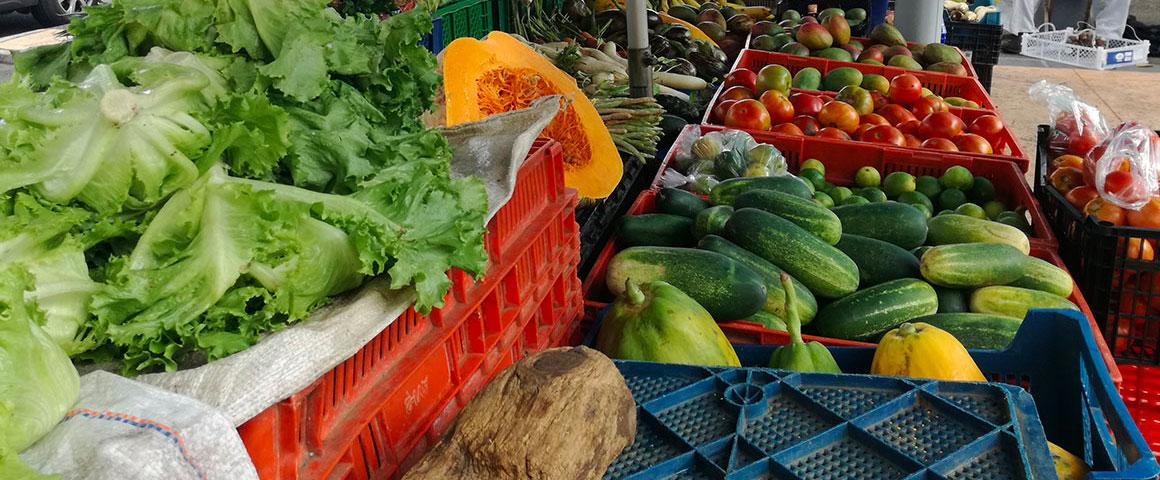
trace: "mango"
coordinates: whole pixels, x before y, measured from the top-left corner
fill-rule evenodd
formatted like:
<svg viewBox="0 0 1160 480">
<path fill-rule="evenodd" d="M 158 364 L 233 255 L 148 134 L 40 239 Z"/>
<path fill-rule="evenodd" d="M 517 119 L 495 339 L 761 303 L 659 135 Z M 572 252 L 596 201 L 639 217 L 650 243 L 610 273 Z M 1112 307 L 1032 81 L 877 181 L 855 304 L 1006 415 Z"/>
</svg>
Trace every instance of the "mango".
<svg viewBox="0 0 1160 480">
<path fill-rule="evenodd" d="M 875 43 L 890 46 L 906 46 L 906 41 L 902 34 L 893 26 L 885 23 L 881 23 L 872 30 L 869 38 Z"/>
<path fill-rule="evenodd" d="M 844 45 L 849 42 L 851 34 L 851 30 L 849 25 L 844 17 L 840 15 L 831 15 L 823 19 L 821 25 L 831 34 L 834 45 Z"/>
<path fill-rule="evenodd" d="M 794 74 L 792 81 L 792 87 L 795 88 L 810 90 L 819 90 L 821 86 L 821 74 L 816 68 L 810 67 L 806 67 Z"/>
<path fill-rule="evenodd" d="M 815 57 L 847 62 L 853 62 L 853 56 L 847 51 L 841 48 L 833 47 L 828 48 L 817 51 L 811 55 Z"/>
<path fill-rule="evenodd" d="M 961 56 L 955 48 L 947 45 L 937 43 L 927 44 L 921 55 L 922 61 L 925 65 L 932 65 L 942 63 L 949 63 L 957 65 L 961 64 L 962 60 Z"/>
<path fill-rule="evenodd" d="M 941 62 L 937 63 L 931 64 L 926 67 L 927 71 L 937 72 L 963 76 L 968 75 L 966 68 L 960 63 L 946 62 Z"/>
<path fill-rule="evenodd" d="M 802 24 L 798 30 L 795 37 L 797 41 L 811 50 L 821 50 L 831 47 L 834 43 L 834 38 L 827 28 L 819 24 L 812 23 Z"/>
<path fill-rule="evenodd" d="M 861 85 L 863 78 L 862 73 L 857 69 L 850 67 L 841 67 L 831 71 L 825 75 L 822 84 L 823 90 L 837 92 L 847 86 L 857 86 Z"/>
<path fill-rule="evenodd" d="M 922 66 L 912 58 L 901 55 L 896 55 L 890 59 L 887 65 L 912 70 L 923 70 Z"/>
<path fill-rule="evenodd" d="M 808 56 L 810 52 L 809 48 L 802 44 L 797 42 L 790 42 L 778 49 L 778 52 L 798 56 Z"/>
</svg>

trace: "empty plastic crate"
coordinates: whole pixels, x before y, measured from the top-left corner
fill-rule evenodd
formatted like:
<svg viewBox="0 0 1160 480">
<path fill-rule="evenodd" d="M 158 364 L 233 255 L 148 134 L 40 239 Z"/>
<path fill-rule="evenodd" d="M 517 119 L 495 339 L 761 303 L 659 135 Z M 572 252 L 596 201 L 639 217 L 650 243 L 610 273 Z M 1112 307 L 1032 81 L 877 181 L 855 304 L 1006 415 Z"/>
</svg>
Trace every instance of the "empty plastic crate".
<svg viewBox="0 0 1160 480">
<path fill-rule="evenodd" d="M 946 30 L 946 38 L 944 43 L 957 47 L 962 50 L 971 52 L 971 62 L 976 69 L 980 64 L 987 65 L 997 65 L 1000 53 L 1000 39 L 1002 32 L 1002 27 L 997 24 L 992 24 L 952 21 L 945 22 Z M 976 71 L 980 79 L 981 79 L 981 72 Z"/>
<path fill-rule="evenodd" d="M 431 34 L 424 37 L 422 41 L 432 53 L 438 53 L 455 39 L 463 37 L 482 38 L 489 32 L 500 29 L 499 16 L 499 3 L 508 0 L 462 0 L 444 4 L 438 8 L 432 16 L 433 24 L 433 30 Z"/>
</svg>

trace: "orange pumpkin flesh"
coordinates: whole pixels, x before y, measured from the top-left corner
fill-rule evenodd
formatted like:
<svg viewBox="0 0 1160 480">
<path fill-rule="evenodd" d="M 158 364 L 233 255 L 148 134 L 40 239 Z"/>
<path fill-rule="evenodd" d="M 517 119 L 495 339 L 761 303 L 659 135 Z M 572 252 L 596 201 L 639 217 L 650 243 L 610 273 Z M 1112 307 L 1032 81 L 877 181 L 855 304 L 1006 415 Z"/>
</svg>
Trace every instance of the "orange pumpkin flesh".
<svg viewBox="0 0 1160 480">
<path fill-rule="evenodd" d="M 542 96 L 559 94 L 566 98 L 561 110 L 540 135 L 558 141 L 563 145 L 565 166 L 565 183 L 586 198 L 606 198 L 615 188 L 623 174 L 622 160 L 599 114 L 591 102 L 576 85 L 575 80 L 518 40 L 503 32 L 491 32 L 485 39 L 459 38 L 446 47 L 443 53 L 444 92 L 446 107 L 446 122 L 448 126 L 479 120 L 495 114 L 525 108 Z"/>
</svg>

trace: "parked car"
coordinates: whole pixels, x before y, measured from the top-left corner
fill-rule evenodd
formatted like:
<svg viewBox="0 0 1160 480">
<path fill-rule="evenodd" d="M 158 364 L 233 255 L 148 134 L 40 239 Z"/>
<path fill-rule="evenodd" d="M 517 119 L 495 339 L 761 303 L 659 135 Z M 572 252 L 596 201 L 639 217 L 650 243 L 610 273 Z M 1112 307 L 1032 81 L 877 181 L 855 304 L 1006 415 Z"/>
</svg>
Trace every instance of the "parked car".
<svg viewBox="0 0 1160 480">
<path fill-rule="evenodd" d="M 99 0 L 0 0 L 0 14 L 13 12 L 30 13 L 35 17 L 37 21 L 46 26 L 62 25 L 68 23 L 70 16 L 81 13 L 83 7 L 97 3 Z"/>
</svg>

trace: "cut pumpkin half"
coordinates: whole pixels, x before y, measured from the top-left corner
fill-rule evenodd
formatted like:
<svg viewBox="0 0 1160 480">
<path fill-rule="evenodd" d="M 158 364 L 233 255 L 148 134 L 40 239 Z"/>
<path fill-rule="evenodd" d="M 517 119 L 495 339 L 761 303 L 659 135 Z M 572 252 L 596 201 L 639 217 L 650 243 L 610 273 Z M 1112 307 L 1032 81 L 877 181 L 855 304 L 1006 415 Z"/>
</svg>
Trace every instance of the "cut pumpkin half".
<svg viewBox="0 0 1160 480">
<path fill-rule="evenodd" d="M 525 108 L 540 97 L 559 94 L 565 98 L 561 110 L 540 135 L 563 144 L 566 186 L 576 189 L 583 198 L 604 198 L 611 194 L 621 179 L 623 172 L 622 160 L 612 138 L 592 103 L 578 87 L 575 80 L 517 39 L 503 32 L 491 32 L 485 39 L 459 38 L 446 47 L 443 54 L 444 93 L 446 108 L 446 124 L 450 126 L 482 119 L 495 114 Z"/>
</svg>

